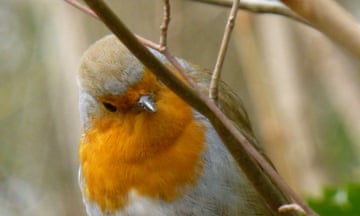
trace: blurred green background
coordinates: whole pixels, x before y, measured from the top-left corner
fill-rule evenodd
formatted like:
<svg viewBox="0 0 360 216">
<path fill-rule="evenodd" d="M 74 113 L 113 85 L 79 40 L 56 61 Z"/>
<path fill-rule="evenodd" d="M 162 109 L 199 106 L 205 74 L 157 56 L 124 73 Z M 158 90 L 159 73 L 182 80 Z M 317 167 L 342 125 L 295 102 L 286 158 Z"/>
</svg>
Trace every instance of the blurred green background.
<svg viewBox="0 0 360 216">
<path fill-rule="evenodd" d="M 307 196 L 320 197 L 323 186 L 359 182 L 360 126 L 360 84 L 359 61 L 315 30 L 280 16 L 272 15 L 259 15 L 240 11 L 225 63 L 223 79 L 236 90 L 244 100 L 259 139 L 282 174 L 295 190 Z M 0 15 L 0 205 L 0 215 L 85 215 L 77 182 L 77 148 L 81 130 L 78 117 L 76 75 L 79 59 L 86 48 L 93 42 L 109 32 L 101 23 L 62 1 L 36 0 L 1 0 Z M 229 9 L 221 7 L 186 1 L 172 1 L 172 19 L 169 31 L 169 48 L 176 55 L 207 68 L 213 68 Z M 162 13 L 162 0 L 110 0 L 107 1 L 132 31 L 157 42 Z M 360 21 L 360 2 L 347 0 L 338 2 Z"/>
</svg>

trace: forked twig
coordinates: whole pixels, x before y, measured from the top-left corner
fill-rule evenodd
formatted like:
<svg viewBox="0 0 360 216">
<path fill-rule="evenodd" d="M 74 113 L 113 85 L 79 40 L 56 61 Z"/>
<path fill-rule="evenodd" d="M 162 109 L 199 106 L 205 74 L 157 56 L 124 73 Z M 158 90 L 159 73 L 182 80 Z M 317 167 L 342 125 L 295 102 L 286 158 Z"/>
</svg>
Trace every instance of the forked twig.
<svg viewBox="0 0 360 216">
<path fill-rule="evenodd" d="M 168 0 L 163 0 L 164 4 L 163 9 L 163 21 L 160 27 L 160 43 L 156 49 L 158 51 L 162 53 L 168 60 L 177 70 L 191 87 L 196 88 L 197 88 L 197 86 L 193 80 L 188 74 L 188 73 L 185 68 L 181 66 L 174 55 L 172 55 L 167 46 L 167 33 L 170 22 L 170 1 Z"/>
<path fill-rule="evenodd" d="M 182 67 L 175 57 L 168 51 L 167 46 L 167 32 L 170 21 L 170 3 L 168 0 L 164 0 L 164 18 L 163 23 L 160 27 L 161 31 L 160 32 L 160 44 L 158 44 L 152 41 L 135 34 L 135 36 L 143 45 L 158 51 L 162 53 L 169 61 L 180 73 L 185 80 L 194 88 L 196 88 L 196 84 L 195 83 L 190 76 L 186 75 L 188 74 L 186 70 Z M 63 0 L 83 12 L 97 19 L 99 19 L 99 18 L 94 11 L 84 5 L 83 5 L 76 0 Z"/>
<path fill-rule="evenodd" d="M 216 102 L 218 98 L 218 85 L 224 60 L 227 49 L 232 31 L 234 27 L 240 0 L 233 0 L 233 5 L 230 12 L 225 29 L 218 56 L 212 76 L 209 88 L 209 98 L 215 101 Z"/>
</svg>

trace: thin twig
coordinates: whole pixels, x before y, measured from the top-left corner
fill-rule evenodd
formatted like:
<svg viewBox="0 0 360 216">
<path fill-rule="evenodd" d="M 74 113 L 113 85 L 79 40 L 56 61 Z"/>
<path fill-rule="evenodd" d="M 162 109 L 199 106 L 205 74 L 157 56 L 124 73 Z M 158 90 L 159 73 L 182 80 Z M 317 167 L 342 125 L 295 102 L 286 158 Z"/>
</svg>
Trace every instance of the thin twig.
<svg viewBox="0 0 360 216">
<path fill-rule="evenodd" d="M 218 85 L 224 60 L 227 49 L 230 39 L 231 34 L 234 27 L 238 9 L 239 5 L 239 0 L 233 0 L 233 5 L 228 18 L 224 33 L 219 52 L 215 66 L 212 76 L 209 89 L 209 98 L 215 101 L 216 102 L 218 98 Z"/>
<path fill-rule="evenodd" d="M 83 12 L 93 17 L 94 18 L 99 19 L 99 18 L 95 12 L 91 9 L 80 3 L 76 0 L 63 0 L 66 2 Z M 135 35 L 140 42 L 146 46 L 156 50 L 160 51 L 161 49 L 160 45 L 152 41 L 142 37 L 138 35 Z"/>
<path fill-rule="evenodd" d="M 98 14 L 101 19 L 108 27 L 134 55 L 161 80 L 167 86 L 185 101 L 192 105 L 196 109 L 206 116 L 215 127 L 225 141 L 224 143 L 236 160 L 255 187 L 271 207 L 274 211 L 278 211 L 278 207 L 282 205 L 287 199 L 280 195 L 278 191 L 269 183 L 267 176 L 262 174 L 264 169 L 272 179 L 280 185 L 287 185 L 272 167 L 249 142 L 246 138 L 219 109 L 216 105 L 209 100 L 200 91 L 191 89 L 181 81 L 167 68 L 140 43 L 128 29 L 108 7 L 102 0 L 85 0 L 88 5 Z M 310 209 L 309 215 L 316 215 Z M 295 215 L 292 213 L 286 213 L 286 215 Z M 282 191 L 287 192 L 286 188 Z M 257 165 L 260 164 L 262 168 Z M 305 210 L 307 209 L 302 206 Z"/>
<path fill-rule="evenodd" d="M 137 35 L 134 36 L 139 40 L 140 44 L 141 43 L 145 46 L 153 49 L 156 50 L 164 55 L 167 59 L 177 70 L 189 85 L 193 88 L 197 88 L 197 86 L 193 79 L 187 74 L 189 74 L 187 70 L 183 67 L 181 65 L 176 58 L 169 50 L 167 47 L 168 46 L 162 47 L 160 46 L 162 45 L 157 44 L 154 42 Z"/>
<path fill-rule="evenodd" d="M 147 39 L 135 34 L 135 36 L 143 45 L 159 51 L 160 49 L 160 45 L 152 41 Z"/>
<path fill-rule="evenodd" d="M 307 21 L 292 11 L 285 5 L 278 1 L 262 0 L 241 0 L 240 3 L 239 8 L 241 9 L 248 10 L 248 11 L 256 13 L 273 14 L 281 15 L 289 18 L 304 24 L 306 25 L 310 25 Z M 216 5 L 226 7 L 230 7 L 234 4 L 232 4 L 232 0 L 191 0 L 189 1 L 199 2 Z"/>
<path fill-rule="evenodd" d="M 183 67 L 181 65 L 174 55 L 167 49 L 162 52 L 162 53 L 169 61 L 177 70 L 182 76 L 189 85 L 194 89 L 198 89 L 198 87 L 194 80 L 187 74 L 189 74 L 187 70 Z"/>
<path fill-rule="evenodd" d="M 189 83 L 191 87 L 196 88 L 197 88 L 197 86 L 193 80 L 188 74 L 187 70 L 183 67 L 180 64 L 177 60 L 176 57 L 171 54 L 167 46 L 167 32 L 169 27 L 170 21 L 170 1 L 168 0 L 163 0 L 164 4 L 163 9 L 163 21 L 160 27 L 160 42 L 157 49 L 156 48 L 154 49 L 162 53 L 177 70 L 187 82 L 188 83 Z"/>
<path fill-rule="evenodd" d="M 95 12 L 91 9 L 80 3 L 76 0 L 63 0 L 66 2 L 83 12 L 99 20 L 99 18 Z M 135 35 L 140 42 L 146 46 L 152 48 L 152 49 L 160 51 L 161 50 L 160 45 L 152 41 L 142 37 L 138 35 Z"/>
<path fill-rule="evenodd" d="M 78 2 L 77 0 L 63 0 L 66 2 L 78 9 L 91 16 L 98 19 L 98 17 L 94 11 Z"/>
<path fill-rule="evenodd" d="M 163 0 L 164 4 L 163 9 L 163 22 L 160 27 L 160 49 L 162 50 L 167 49 L 167 34 L 168 28 L 170 21 L 170 4 L 169 0 Z"/>
</svg>

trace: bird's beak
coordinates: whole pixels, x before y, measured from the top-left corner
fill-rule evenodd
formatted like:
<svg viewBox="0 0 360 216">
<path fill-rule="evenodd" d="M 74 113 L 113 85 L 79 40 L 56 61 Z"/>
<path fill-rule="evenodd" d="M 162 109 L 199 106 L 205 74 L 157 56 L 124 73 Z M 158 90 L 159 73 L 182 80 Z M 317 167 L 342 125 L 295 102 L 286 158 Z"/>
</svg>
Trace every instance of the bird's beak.
<svg viewBox="0 0 360 216">
<path fill-rule="evenodd" d="M 138 107 L 147 111 L 152 112 L 156 112 L 156 107 L 153 100 L 153 96 L 151 95 L 144 95 L 140 96 L 140 97 L 137 102 Z"/>
</svg>

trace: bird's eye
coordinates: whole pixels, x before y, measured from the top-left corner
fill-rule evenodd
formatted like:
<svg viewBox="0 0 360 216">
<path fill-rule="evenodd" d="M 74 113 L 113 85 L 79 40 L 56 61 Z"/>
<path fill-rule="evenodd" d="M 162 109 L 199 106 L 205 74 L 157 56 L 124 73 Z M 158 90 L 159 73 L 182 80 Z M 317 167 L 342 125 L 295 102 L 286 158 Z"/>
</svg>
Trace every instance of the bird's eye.
<svg viewBox="0 0 360 216">
<path fill-rule="evenodd" d="M 117 111 L 117 107 L 109 103 L 105 102 L 103 102 L 104 107 L 110 112 L 116 112 Z"/>
</svg>

